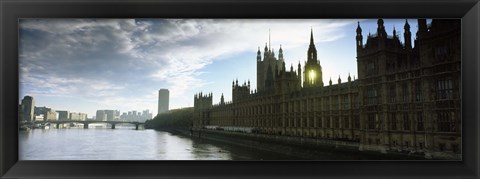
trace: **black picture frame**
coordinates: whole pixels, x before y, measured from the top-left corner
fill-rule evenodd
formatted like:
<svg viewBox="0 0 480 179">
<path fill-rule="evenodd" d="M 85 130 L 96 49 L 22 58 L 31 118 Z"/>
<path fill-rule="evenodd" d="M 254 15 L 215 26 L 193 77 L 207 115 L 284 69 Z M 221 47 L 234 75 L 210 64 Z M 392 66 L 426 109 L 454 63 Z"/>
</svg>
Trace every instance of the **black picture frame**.
<svg viewBox="0 0 480 179">
<path fill-rule="evenodd" d="M 188 0 L 141 1 L 129 0 L 125 1 L 91 0 L 0 0 L 1 43 L 0 54 L 1 58 L 0 63 L 0 177 L 7 178 L 120 178 L 190 178 L 194 177 L 205 178 L 297 178 L 301 177 L 316 178 L 439 178 L 480 178 L 479 104 L 480 100 L 479 78 L 480 60 L 479 46 L 480 40 L 480 4 L 478 0 L 425 0 L 421 1 L 409 0 L 339 0 L 335 1 L 329 0 L 322 1 L 304 0 L 300 1 L 286 0 L 204 0 L 200 1 Z M 18 18 L 379 18 L 462 18 L 462 87 L 463 161 L 331 161 L 326 162 L 316 161 L 200 161 L 18 161 L 18 57 Z"/>
</svg>

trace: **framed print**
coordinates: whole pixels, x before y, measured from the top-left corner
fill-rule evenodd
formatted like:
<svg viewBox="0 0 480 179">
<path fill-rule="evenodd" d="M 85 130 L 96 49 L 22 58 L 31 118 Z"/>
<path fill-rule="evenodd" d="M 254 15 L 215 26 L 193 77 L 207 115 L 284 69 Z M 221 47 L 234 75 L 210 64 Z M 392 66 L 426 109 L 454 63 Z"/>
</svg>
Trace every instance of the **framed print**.
<svg viewBox="0 0 480 179">
<path fill-rule="evenodd" d="M 128 1 L 7 1 L 2 4 L 2 26 L 1 135 L 1 175 L 6 178 L 52 177 L 81 178 L 101 177 L 250 178 L 344 177 L 421 178 L 474 178 L 479 177 L 478 145 L 478 83 L 479 1 L 428 1 L 422 2 L 398 1 L 338 2 L 240 1 L 167 2 L 157 1 L 134 2 Z"/>
</svg>

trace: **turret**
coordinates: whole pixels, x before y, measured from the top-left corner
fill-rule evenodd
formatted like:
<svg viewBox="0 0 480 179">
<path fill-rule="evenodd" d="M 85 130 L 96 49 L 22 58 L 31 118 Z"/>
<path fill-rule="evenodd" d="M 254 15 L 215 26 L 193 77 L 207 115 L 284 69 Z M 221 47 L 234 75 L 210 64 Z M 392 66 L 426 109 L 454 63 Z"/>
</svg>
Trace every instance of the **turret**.
<svg viewBox="0 0 480 179">
<path fill-rule="evenodd" d="M 264 54 L 264 62 L 267 58 L 268 54 L 268 50 L 267 43 L 265 43 Z"/>
<path fill-rule="evenodd" d="M 341 84 L 341 79 L 339 74 L 338 83 L 339 84 Z"/>
<path fill-rule="evenodd" d="M 393 38 L 396 39 L 397 39 L 397 35 L 396 30 L 394 25 L 393 30 Z"/>
<path fill-rule="evenodd" d="M 348 78 L 348 82 L 351 82 L 351 77 L 349 72 Z"/>
<path fill-rule="evenodd" d="M 331 87 L 332 83 L 332 81 L 330 76 L 329 84 Z"/>
<path fill-rule="evenodd" d="M 356 31 L 357 35 L 356 36 L 356 43 L 357 51 L 361 49 L 363 45 L 363 42 L 362 29 L 361 29 L 359 21 L 358 20 L 358 25 Z"/>
<path fill-rule="evenodd" d="M 283 51 L 281 47 L 281 44 L 280 46 L 278 58 L 278 60 L 283 60 L 281 61 L 285 60 L 283 58 Z"/>
<path fill-rule="evenodd" d="M 377 33 L 379 38 L 386 38 L 387 36 L 384 25 L 384 23 L 383 19 L 378 19 L 377 24 Z"/>
<path fill-rule="evenodd" d="M 266 89 L 268 90 L 273 88 L 273 79 L 274 81 L 272 69 L 271 65 L 269 65 L 267 71 L 266 79 L 265 84 Z"/>
<path fill-rule="evenodd" d="M 411 43 L 411 38 L 410 25 L 408 24 L 408 20 L 406 19 L 404 27 L 404 35 L 405 49 L 410 49 L 412 48 Z"/>
<path fill-rule="evenodd" d="M 224 100 L 224 96 L 222 92 L 221 98 L 220 101 L 221 99 L 220 104 L 224 105 L 222 104 L 225 104 Z"/>
<path fill-rule="evenodd" d="M 302 79 L 301 65 L 299 60 L 298 69 L 298 76 L 300 85 L 301 87 Z"/>
<path fill-rule="evenodd" d="M 258 47 L 257 56 L 257 61 L 261 61 L 261 54 L 260 47 Z"/>
<path fill-rule="evenodd" d="M 427 24 L 426 19 L 418 19 L 418 29 L 417 38 L 423 38 L 425 34 L 426 34 L 428 30 L 427 29 Z"/>
</svg>

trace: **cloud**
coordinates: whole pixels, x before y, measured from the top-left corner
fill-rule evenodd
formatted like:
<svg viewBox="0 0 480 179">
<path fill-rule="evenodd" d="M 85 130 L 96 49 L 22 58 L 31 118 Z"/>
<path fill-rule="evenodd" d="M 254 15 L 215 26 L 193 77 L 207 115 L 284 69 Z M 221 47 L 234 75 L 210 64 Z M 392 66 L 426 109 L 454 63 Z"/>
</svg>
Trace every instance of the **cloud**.
<svg viewBox="0 0 480 179">
<path fill-rule="evenodd" d="M 172 98 L 190 96 L 189 91 L 201 89 L 202 86 L 211 83 L 200 78 L 205 67 L 214 62 L 239 53 L 248 52 L 254 54 L 258 46 L 263 46 L 268 40 L 268 32 L 271 28 L 271 41 L 275 44 L 282 44 L 284 49 L 304 46 L 310 34 L 310 26 L 314 31 L 316 43 L 332 41 L 346 36 L 341 28 L 355 21 L 349 20 L 278 20 L 264 19 L 260 20 L 232 19 L 21 19 L 20 24 L 20 81 L 24 93 L 46 95 L 79 96 L 94 101 L 107 104 L 124 103 L 135 98 L 130 106 L 146 104 L 150 101 L 154 101 L 156 92 L 160 87 L 170 89 Z"/>
</svg>

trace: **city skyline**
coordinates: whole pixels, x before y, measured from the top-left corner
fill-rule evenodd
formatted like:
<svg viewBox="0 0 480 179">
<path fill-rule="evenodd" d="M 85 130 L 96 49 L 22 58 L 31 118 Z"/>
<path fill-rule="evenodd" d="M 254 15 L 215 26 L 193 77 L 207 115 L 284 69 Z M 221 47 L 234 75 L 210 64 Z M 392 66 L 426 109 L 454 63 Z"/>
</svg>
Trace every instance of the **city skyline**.
<svg viewBox="0 0 480 179">
<path fill-rule="evenodd" d="M 20 114 L 19 119 L 21 121 L 45 121 L 56 120 L 60 121 L 65 120 L 76 120 L 80 121 L 91 120 L 114 121 L 136 121 L 138 120 L 143 121 L 148 120 L 153 118 L 152 112 L 151 114 L 149 109 L 141 110 L 139 111 L 135 110 L 131 110 L 123 112 L 118 110 L 106 109 L 100 109 L 96 110 L 96 115 L 89 116 L 87 113 L 75 111 L 71 111 L 67 109 L 58 109 L 50 108 L 47 106 L 39 106 L 35 105 L 35 97 L 31 96 L 24 96 L 19 106 L 19 110 Z M 99 120 L 98 116 L 99 112 L 103 112 L 102 113 Z M 50 117 L 46 117 L 46 115 Z M 109 115 L 109 117 L 106 116 Z"/>
<path fill-rule="evenodd" d="M 90 116 L 94 116 L 96 109 L 114 109 L 123 111 L 149 109 L 156 115 L 158 93 L 158 89 L 165 88 L 170 90 L 170 109 L 194 106 L 192 96 L 197 92 L 213 93 L 213 103 L 219 103 L 222 92 L 226 102 L 231 100 L 231 81 L 238 79 L 240 83 L 250 80 L 252 89 L 256 88 L 255 70 L 256 52 L 268 44 L 277 54 L 281 44 L 287 69 L 292 63 L 295 68 L 300 61 L 303 65 L 306 59 L 306 49 L 311 28 L 317 45 L 318 56 L 323 68 L 323 83 L 328 84 L 330 77 L 335 85 L 339 77 L 345 82 L 349 74 L 353 77 L 357 75 L 355 47 L 355 29 L 359 21 L 365 37 L 376 32 L 376 19 L 343 19 L 329 20 L 325 19 L 307 20 L 246 20 L 170 19 L 164 20 L 142 19 L 23 19 L 20 22 L 20 90 L 19 101 L 26 95 L 35 96 L 37 106 L 48 106 L 55 109 L 85 112 Z M 399 39 L 403 39 L 403 27 L 405 19 L 391 19 L 385 22 L 386 31 L 390 34 L 395 26 Z M 409 19 L 413 40 L 417 31 L 416 20 Z"/>
</svg>

